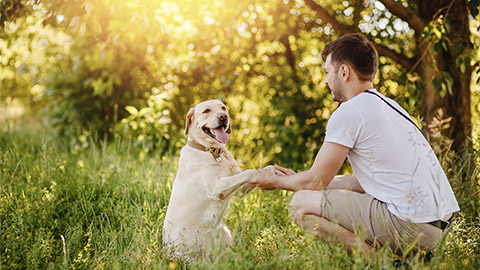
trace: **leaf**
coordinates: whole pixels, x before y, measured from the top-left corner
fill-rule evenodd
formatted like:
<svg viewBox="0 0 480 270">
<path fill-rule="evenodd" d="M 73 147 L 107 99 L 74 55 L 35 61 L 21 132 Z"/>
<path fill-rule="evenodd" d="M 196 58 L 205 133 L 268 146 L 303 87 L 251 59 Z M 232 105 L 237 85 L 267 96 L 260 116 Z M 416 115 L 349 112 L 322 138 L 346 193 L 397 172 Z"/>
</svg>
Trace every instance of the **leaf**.
<svg viewBox="0 0 480 270">
<path fill-rule="evenodd" d="M 459 56 L 456 60 L 456 62 L 455 60 L 456 65 L 460 67 L 463 62 L 463 58 Z"/>
<path fill-rule="evenodd" d="M 416 86 L 418 90 L 422 91 L 426 89 L 426 83 L 422 80 L 416 80 L 415 82 L 415 86 Z"/>
<path fill-rule="evenodd" d="M 457 66 L 459 66 L 462 73 L 465 73 L 467 66 L 470 66 L 471 58 L 467 56 L 463 57 L 461 57 L 457 58 L 456 62 Z"/>
<path fill-rule="evenodd" d="M 446 88 L 444 92 L 444 86 L 441 78 L 439 77 L 434 77 L 432 80 L 432 84 L 434 87 L 435 91 L 441 95 L 443 97 L 446 93 Z"/>
<path fill-rule="evenodd" d="M 106 88 L 104 83 L 102 79 L 103 78 L 99 78 L 95 80 L 94 80 L 91 82 L 91 86 L 93 89 L 94 90 L 93 93 L 94 96 L 100 96 L 105 92 Z"/>
<path fill-rule="evenodd" d="M 132 115 L 137 115 L 138 113 L 138 111 L 136 107 L 132 106 L 126 106 L 125 109 Z"/>
<path fill-rule="evenodd" d="M 461 41 L 460 39 L 460 41 L 456 41 L 452 46 L 452 49 L 451 50 L 453 55 L 455 55 L 463 51 L 464 46 Z M 458 64 L 457 65 L 458 67 Z"/>
<path fill-rule="evenodd" d="M 450 32 L 450 23 L 448 19 L 447 19 L 444 24 L 444 26 L 446 34 L 449 34 Z"/>
<path fill-rule="evenodd" d="M 462 62 L 460 66 L 460 69 L 462 73 L 465 73 L 466 69 L 466 67 L 465 62 Z"/>
<path fill-rule="evenodd" d="M 143 108 L 139 111 L 139 113 L 141 116 L 144 115 L 151 110 L 151 108 L 145 107 Z"/>
<path fill-rule="evenodd" d="M 444 40 L 442 39 L 441 43 L 444 50 L 447 51 L 448 51 L 447 43 L 446 40 Z"/>
<path fill-rule="evenodd" d="M 443 72 L 443 75 L 445 79 L 446 83 L 447 90 L 450 95 L 453 95 L 453 83 L 454 83 L 453 79 L 449 73 L 447 72 Z"/>
<path fill-rule="evenodd" d="M 442 46 L 441 42 L 438 42 L 433 45 L 433 50 L 434 54 L 441 53 L 442 51 Z"/>
<path fill-rule="evenodd" d="M 473 18 L 475 18 L 479 13 L 480 0 L 470 0 L 467 5 Z"/>
</svg>

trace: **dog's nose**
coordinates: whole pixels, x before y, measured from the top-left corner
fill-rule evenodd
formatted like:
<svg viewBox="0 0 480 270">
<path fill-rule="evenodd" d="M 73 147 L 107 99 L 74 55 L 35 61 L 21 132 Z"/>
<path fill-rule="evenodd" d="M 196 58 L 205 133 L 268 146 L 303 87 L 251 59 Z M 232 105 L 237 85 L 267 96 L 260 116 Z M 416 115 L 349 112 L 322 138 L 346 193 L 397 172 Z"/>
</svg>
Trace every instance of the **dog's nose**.
<svg viewBox="0 0 480 270">
<path fill-rule="evenodd" d="M 218 115 L 218 119 L 222 122 L 224 122 L 228 120 L 228 118 L 227 114 L 223 113 L 221 113 Z"/>
</svg>

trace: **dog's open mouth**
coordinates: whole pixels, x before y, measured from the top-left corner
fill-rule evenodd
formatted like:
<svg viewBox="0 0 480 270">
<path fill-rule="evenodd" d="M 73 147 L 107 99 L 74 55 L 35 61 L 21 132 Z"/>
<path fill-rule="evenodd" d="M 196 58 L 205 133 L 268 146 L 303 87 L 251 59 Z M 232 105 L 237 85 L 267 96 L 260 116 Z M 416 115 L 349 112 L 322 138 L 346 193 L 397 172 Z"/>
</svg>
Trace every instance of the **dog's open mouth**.
<svg viewBox="0 0 480 270">
<path fill-rule="evenodd" d="M 216 128 L 209 128 L 204 126 L 203 128 L 202 128 L 205 133 L 216 140 L 217 141 L 225 144 L 227 143 L 229 139 L 228 135 L 226 131 L 227 129 L 227 125 L 225 124 L 223 124 Z"/>
</svg>

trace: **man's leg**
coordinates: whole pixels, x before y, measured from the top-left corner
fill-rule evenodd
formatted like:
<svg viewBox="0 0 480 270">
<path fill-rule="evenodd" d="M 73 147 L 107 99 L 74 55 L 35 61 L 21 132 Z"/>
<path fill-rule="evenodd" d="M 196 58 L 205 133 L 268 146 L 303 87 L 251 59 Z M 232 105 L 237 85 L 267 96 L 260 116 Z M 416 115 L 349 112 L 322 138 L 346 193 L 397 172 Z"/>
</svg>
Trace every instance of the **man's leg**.
<svg viewBox="0 0 480 270">
<path fill-rule="evenodd" d="M 366 194 L 340 189 L 328 189 L 324 191 L 301 190 L 294 194 L 291 203 L 291 211 L 293 220 L 300 226 L 312 232 L 319 238 L 325 238 L 332 237 L 335 241 L 344 243 L 347 249 L 351 250 L 355 247 L 355 243 L 362 248 L 362 253 L 369 250 L 367 243 L 360 239 L 365 239 L 370 243 L 390 246 L 393 252 L 403 256 L 419 250 L 433 251 L 445 233 L 440 229 L 428 223 L 411 223 L 398 218 L 388 210 L 386 204 Z"/>
<path fill-rule="evenodd" d="M 318 239 L 333 239 L 334 241 L 343 243 L 349 252 L 351 252 L 358 247 L 362 253 L 367 252 L 371 250 L 371 246 L 367 243 L 351 230 L 341 225 L 331 221 L 325 218 L 322 208 L 325 204 L 325 191 L 302 190 L 295 193 L 291 201 L 291 214 L 293 219 L 296 224 L 315 235 Z M 350 211 L 340 206 L 339 205 L 338 211 Z"/>
</svg>

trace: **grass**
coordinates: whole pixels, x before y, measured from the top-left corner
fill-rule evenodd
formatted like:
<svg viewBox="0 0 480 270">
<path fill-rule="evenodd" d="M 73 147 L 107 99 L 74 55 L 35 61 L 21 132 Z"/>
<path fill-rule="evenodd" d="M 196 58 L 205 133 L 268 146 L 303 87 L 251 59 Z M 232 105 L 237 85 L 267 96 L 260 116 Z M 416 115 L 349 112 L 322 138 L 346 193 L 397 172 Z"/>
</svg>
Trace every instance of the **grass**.
<svg viewBox="0 0 480 270">
<path fill-rule="evenodd" d="M 68 140 L 56 138 L 50 129 L 34 122 L 5 122 L 0 129 L 0 220 L 1 226 L 0 269 L 183 269 L 187 267 L 182 261 L 172 262 L 167 260 L 161 246 L 163 220 L 176 170 L 177 157 L 149 156 L 143 159 L 138 159 L 138 153 L 125 141 L 118 139 L 110 143 L 93 144 L 90 140 Z M 388 249 L 380 249 L 376 255 L 347 254 L 342 246 L 315 240 L 311 235 L 305 234 L 291 222 L 288 211 L 289 198 L 293 193 L 278 190 L 265 192 L 256 190 L 244 198 L 233 198 L 225 219 L 234 236 L 234 243 L 231 248 L 213 247 L 210 255 L 202 258 L 188 269 L 363 269 L 369 264 L 371 269 L 380 269 L 385 265 L 389 268 L 394 257 Z M 480 221 L 479 217 L 480 195 L 480 169 L 478 153 L 469 151 L 444 164 L 462 209 L 444 242 L 438 249 L 434 258 L 428 264 L 418 255 L 410 259 L 411 269 L 478 269 L 480 265 Z"/>
</svg>

